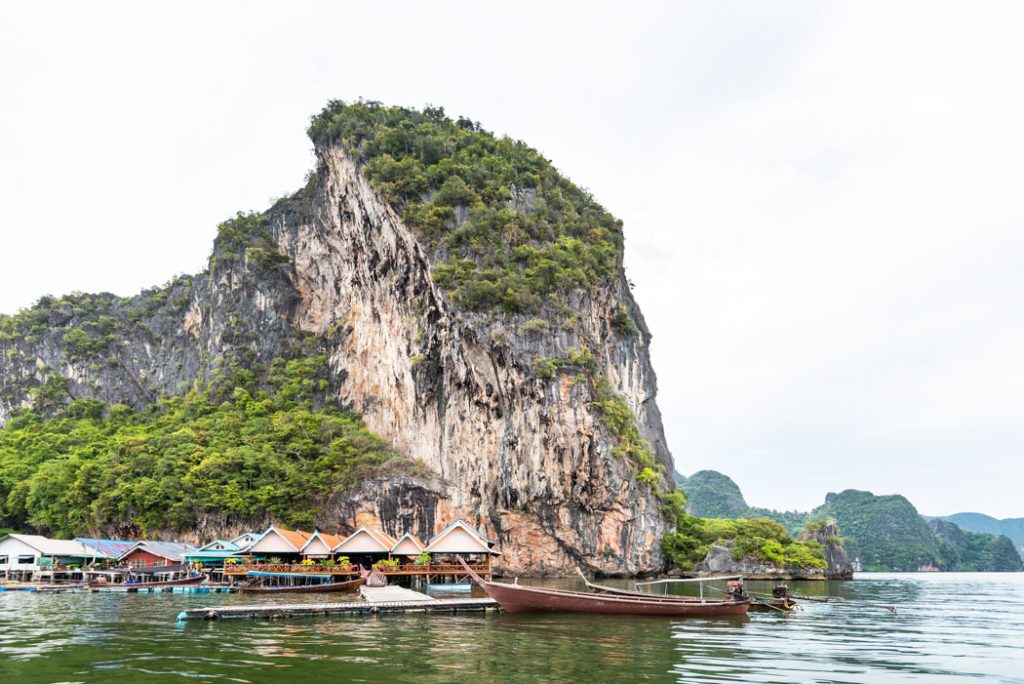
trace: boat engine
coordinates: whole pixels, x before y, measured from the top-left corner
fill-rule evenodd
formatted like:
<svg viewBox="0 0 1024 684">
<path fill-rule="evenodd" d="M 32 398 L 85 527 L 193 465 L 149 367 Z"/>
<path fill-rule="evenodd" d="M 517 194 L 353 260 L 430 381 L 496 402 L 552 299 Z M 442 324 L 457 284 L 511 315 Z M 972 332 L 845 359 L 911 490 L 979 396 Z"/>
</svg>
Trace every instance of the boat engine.
<svg viewBox="0 0 1024 684">
<path fill-rule="evenodd" d="M 746 598 L 746 596 L 742 580 L 736 580 L 727 582 L 726 596 L 733 600 L 741 600 Z"/>
</svg>

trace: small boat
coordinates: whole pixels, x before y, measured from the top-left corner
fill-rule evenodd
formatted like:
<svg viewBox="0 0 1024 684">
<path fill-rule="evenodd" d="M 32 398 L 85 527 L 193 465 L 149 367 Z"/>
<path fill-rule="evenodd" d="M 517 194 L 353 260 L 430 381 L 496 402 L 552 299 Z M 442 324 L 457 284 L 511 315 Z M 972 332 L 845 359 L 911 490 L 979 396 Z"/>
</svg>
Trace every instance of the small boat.
<svg viewBox="0 0 1024 684">
<path fill-rule="evenodd" d="M 356 579 L 340 582 L 331 582 L 316 584 L 289 586 L 242 586 L 237 589 L 241 593 L 333 593 L 354 591 L 365 582 L 361 577 Z"/>
<path fill-rule="evenodd" d="M 655 595 L 631 596 L 582 592 L 530 587 L 484 580 L 459 557 L 459 562 L 477 585 L 508 612 L 560 611 L 605 614 L 671 616 L 696 616 L 705 617 L 745 615 L 750 607 L 750 597 L 739 599 L 711 599 L 691 601 L 680 601 L 673 598 L 666 599 Z"/>
<path fill-rule="evenodd" d="M 472 589 L 472 583 L 468 582 L 460 582 L 456 583 L 435 583 L 426 585 L 427 594 L 437 593 L 441 594 L 462 593 L 470 593 Z"/>
<path fill-rule="evenodd" d="M 203 583 L 206 579 L 205 575 L 200 574 L 192 577 L 183 578 L 172 580 L 140 583 L 132 586 L 158 587 L 167 586 L 178 586 L 195 585 Z"/>
<path fill-rule="evenodd" d="M 771 594 L 758 594 L 754 595 L 751 609 L 767 611 L 788 612 L 796 610 L 803 610 L 803 606 L 794 601 L 787 584 L 778 584 L 772 588 Z"/>
<path fill-rule="evenodd" d="M 751 610 L 770 610 L 786 612 L 797 610 L 800 604 L 790 599 L 771 599 L 755 598 L 751 605 Z"/>
<path fill-rule="evenodd" d="M 358 565 L 358 571 L 362 579 L 364 580 L 367 587 L 382 587 L 387 586 L 388 582 L 386 577 L 379 567 L 373 567 L 369 570 L 365 569 L 362 565 Z"/>
<path fill-rule="evenodd" d="M 200 575 L 172 580 L 145 582 L 102 583 L 89 583 L 86 587 L 90 589 L 109 588 L 117 588 L 132 589 L 183 586 L 196 585 L 203 583 L 206 579 L 205 575 Z"/>
</svg>

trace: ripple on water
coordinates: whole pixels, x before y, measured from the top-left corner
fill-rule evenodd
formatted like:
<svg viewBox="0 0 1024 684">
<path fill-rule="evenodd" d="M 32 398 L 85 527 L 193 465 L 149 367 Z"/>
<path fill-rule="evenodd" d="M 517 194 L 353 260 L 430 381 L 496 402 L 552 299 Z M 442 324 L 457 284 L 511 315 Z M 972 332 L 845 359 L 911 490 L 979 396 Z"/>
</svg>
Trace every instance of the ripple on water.
<svg viewBox="0 0 1024 684">
<path fill-rule="evenodd" d="M 11 681 L 161 681 L 172 676 L 203 681 L 260 682 L 284 677 L 325 678 L 346 681 L 416 681 L 587 682 L 621 681 L 926 682 L 986 681 L 1024 682 L 1024 577 L 1018 575 L 873 575 L 828 587 L 850 601 L 848 605 L 806 604 L 806 610 L 789 616 L 762 612 L 741 620 L 676 620 L 570 615 L 379 615 L 318 619 L 175 624 L 174 617 L 182 609 L 217 603 L 273 602 L 279 598 L 230 595 L 157 595 L 0 593 L 0 674 Z M 854 602 L 898 604 L 898 615 Z M 823 586 L 811 583 L 794 587 L 798 592 L 821 593 Z"/>
</svg>

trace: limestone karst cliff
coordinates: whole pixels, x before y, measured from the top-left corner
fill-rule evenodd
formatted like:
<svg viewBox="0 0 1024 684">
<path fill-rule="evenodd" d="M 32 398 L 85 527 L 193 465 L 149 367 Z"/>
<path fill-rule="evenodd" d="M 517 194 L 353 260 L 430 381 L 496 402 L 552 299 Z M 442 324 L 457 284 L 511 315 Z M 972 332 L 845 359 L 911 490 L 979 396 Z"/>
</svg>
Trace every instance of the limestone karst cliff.
<svg viewBox="0 0 1024 684">
<path fill-rule="evenodd" d="M 207 270 L 126 299 L 104 294 L 48 299 L 0 324 L 0 422 L 29 406 L 42 415 L 83 396 L 142 409 L 162 396 L 180 394 L 233 368 L 256 369 L 315 350 L 327 358 L 320 400 L 360 413 L 367 426 L 421 466 L 413 472 L 382 473 L 324 501 L 315 523 L 329 531 L 377 520 L 395 534 L 407 528 L 422 536 L 459 514 L 498 540 L 504 553 L 499 563 L 511 572 L 565 572 L 576 564 L 604 574 L 632 574 L 663 569 L 660 538 L 668 526 L 656 491 L 671 489 L 672 461 L 664 439 L 649 354 L 650 335 L 623 272 L 621 231 L 612 223 L 608 271 L 558 262 L 551 272 L 567 277 L 529 300 L 483 267 L 487 249 L 432 237 L 410 203 L 397 202 L 392 178 L 344 136 L 318 132 L 312 128 L 317 162 L 306 187 L 257 216 L 243 216 L 222 226 Z M 465 207 L 453 199 L 444 230 L 493 227 L 515 283 L 544 276 L 547 260 L 524 255 L 543 239 L 529 232 L 511 237 L 514 223 L 546 207 L 564 207 L 541 227 L 563 253 L 580 254 L 590 232 L 564 238 L 559 225 L 596 211 L 593 206 L 574 207 L 573 185 L 543 185 L 550 168 L 539 162 L 541 179 L 511 185 L 479 180 L 480 196 L 504 205 L 495 211 L 478 198 Z M 460 119 L 459 128 L 434 110 L 428 123 L 501 159 L 505 143 Z M 261 522 L 204 515 L 185 535 L 218 532 Z M 504 307 L 467 303 L 480 282 L 515 302 Z M 445 168 L 447 151 L 422 151 L 425 169 Z M 452 181 L 408 196 L 426 198 L 451 191 Z M 458 286 L 454 268 L 484 275 Z M 641 442 L 657 468 L 635 458 Z M 618 400 L 633 412 L 628 421 L 615 412 Z M 379 157 L 399 165 L 405 160 L 397 153 Z M 342 104 L 324 115 L 346 115 Z"/>
</svg>

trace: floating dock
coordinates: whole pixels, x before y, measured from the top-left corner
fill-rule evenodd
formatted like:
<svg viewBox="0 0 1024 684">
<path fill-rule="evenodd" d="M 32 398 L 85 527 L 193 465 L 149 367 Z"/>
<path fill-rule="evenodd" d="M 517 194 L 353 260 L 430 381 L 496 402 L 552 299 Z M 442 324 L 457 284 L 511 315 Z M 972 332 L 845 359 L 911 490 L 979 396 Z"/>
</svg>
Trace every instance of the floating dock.
<svg viewBox="0 0 1024 684">
<path fill-rule="evenodd" d="M 500 606 L 491 598 L 436 599 L 401 587 L 389 586 L 380 588 L 360 587 L 363 600 L 326 603 L 270 604 L 239 606 L 216 606 L 193 609 L 180 612 L 177 617 L 178 621 L 189 620 L 209 620 L 233 618 L 268 619 L 295 617 L 306 617 L 357 614 L 373 614 L 391 612 L 455 612 L 496 610 Z"/>
</svg>

